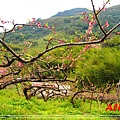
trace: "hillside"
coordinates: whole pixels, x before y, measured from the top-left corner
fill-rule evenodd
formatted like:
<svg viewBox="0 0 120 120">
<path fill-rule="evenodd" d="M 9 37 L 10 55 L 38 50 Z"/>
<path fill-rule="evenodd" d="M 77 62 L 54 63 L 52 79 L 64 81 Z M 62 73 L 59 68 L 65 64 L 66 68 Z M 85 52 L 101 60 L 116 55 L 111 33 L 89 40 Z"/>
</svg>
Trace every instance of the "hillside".
<svg viewBox="0 0 120 120">
<path fill-rule="evenodd" d="M 61 35 L 63 38 L 68 39 L 73 39 L 76 35 L 76 33 L 80 34 L 84 33 L 87 28 L 87 24 L 82 21 L 81 19 L 81 15 L 80 15 L 84 10 L 87 11 L 87 9 L 83 8 L 75 8 L 77 9 L 66 10 L 68 11 L 61 12 L 55 15 L 50 18 L 46 19 L 40 19 L 40 17 L 37 21 L 42 23 L 43 24 L 48 23 L 48 25 L 53 26 L 57 27 L 56 28 L 57 33 Z M 23 30 L 20 30 L 13 33 L 11 33 L 6 37 L 6 41 L 11 42 L 18 43 L 23 41 L 24 40 L 36 40 L 41 39 L 41 38 L 49 35 L 50 34 L 51 34 L 50 30 L 47 30 L 43 28 L 37 29 L 32 29 L 29 27 L 24 27 Z M 109 28 L 113 27 L 113 26 L 119 22 L 120 22 L 120 5 L 119 5 L 108 8 L 104 13 L 101 13 L 100 15 L 100 19 L 103 24 L 107 21 L 109 21 Z M 98 29 L 98 27 L 96 25 L 95 31 L 99 30 Z M 120 26 L 118 29 L 120 30 Z M 22 33 L 22 37 L 21 35 Z"/>
<path fill-rule="evenodd" d="M 89 10 L 85 8 L 73 8 L 75 9 L 67 10 L 66 10 L 62 12 L 59 12 L 55 15 L 51 17 L 65 16 L 72 16 L 80 14 L 83 12 L 88 12 Z"/>
<path fill-rule="evenodd" d="M 105 22 L 107 19 L 112 27 L 114 25 L 119 22 L 120 22 L 120 5 L 118 5 L 116 6 L 110 7 L 105 11 L 100 14 L 100 17 L 101 21 Z M 119 26 L 119 28 L 120 28 L 120 27 Z"/>
</svg>

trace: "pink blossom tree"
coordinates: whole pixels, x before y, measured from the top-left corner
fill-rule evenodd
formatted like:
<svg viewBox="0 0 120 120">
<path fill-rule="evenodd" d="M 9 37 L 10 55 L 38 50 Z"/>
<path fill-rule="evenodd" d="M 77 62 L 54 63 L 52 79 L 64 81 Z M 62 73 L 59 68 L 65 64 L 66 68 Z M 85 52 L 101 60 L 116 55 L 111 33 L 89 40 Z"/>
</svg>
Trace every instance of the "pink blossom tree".
<svg viewBox="0 0 120 120">
<path fill-rule="evenodd" d="M 46 47 L 42 52 L 40 51 L 35 50 L 36 54 L 34 55 L 31 54 L 27 54 L 28 49 L 32 48 L 31 47 L 32 43 L 25 41 L 24 42 L 25 47 L 19 52 L 15 51 L 5 40 L 6 35 L 10 33 L 20 29 L 21 31 L 25 26 L 29 26 L 32 28 L 30 29 L 35 28 L 39 29 L 43 28 L 48 29 L 54 34 L 56 35 L 57 30 L 53 27 L 52 27 L 47 24 L 42 25 L 39 21 L 38 23 L 35 18 L 34 18 L 28 22 L 30 23 L 24 24 L 15 24 L 14 20 L 12 21 L 7 21 L 1 20 L 2 25 L 0 27 L 4 30 L 3 35 L 0 40 L 1 47 L 0 60 L 1 60 L 0 65 L 0 89 L 3 89 L 13 84 L 16 85 L 20 83 L 23 88 L 24 95 L 25 95 L 28 100 L 32 95 L 33 97 L 38 90 L 43 96 L 43 91 L 50 89 L 59 90 L 59 83 L 60 82 L 68 82 L 75 83 L 77 79 L 76 75 L 74 79 L 70 79 L 69 74 L 68 75 L 67 71 L 75 66 L 74 62 L 75 63 L 80 56 L 85 52 L 90 49 L 92 44 L 96 44 L 104 42 L 104 41 L 120 24 L 120 23 L 117 24 L 107 32 L 104 30 L 110 25 L 109 21 L 107 21 L 103 26 L 101 23 L 99 17 L 98 19 L 99 14 L 102 11 L 106 9 L 106 5 L 111 1 L 107 0 L 102 7 L 97 10 L 96 10 L 94 5 L 93 0 L 91 0 L 91 2 L 93 9 L 93 14 L 88 15 L 85 11 L 81 16 L 82 20 L 88 24 L 88 28 L 86 31 L 85 35 L 83 35 L 80 39 L 75 42 L 65 42 L 59 35 L 59 38 L 55 36 L 47 40 L 47 43 Z M 51 88 L 47 85 L 39 86 L 35 87 L 37 89 L 34 89 L 34 92 L 27 92 L 33 89 L 32 82 L 57 82 L 58 86 L 57 88 Z M 93 31 L 94 27 L 97 24 L 103 34 L 101 38 L 98 38 L 93 35 Z M 71 48 L 77 46 L 84 46 L 84 49 L 74 56 L 73 56 L 71 52 Z M 61 51 L 60 50 L 60 55 L 56 56 L 53 58 L 51 54 L 55 50 L 60 48 L 64 48 L 61 53 Z M 13 25 L 13 27 L 9 30 L 4 27 L 4 25 L 9 23 Z M 85 42 L 81 42 L 83 38 L 84 40 L 85 38 Z M 60 61 L 60 63 L 55 63 L 56 61 Z M 69 62 L 64 62 L 67 61 Z"/>
</svg>

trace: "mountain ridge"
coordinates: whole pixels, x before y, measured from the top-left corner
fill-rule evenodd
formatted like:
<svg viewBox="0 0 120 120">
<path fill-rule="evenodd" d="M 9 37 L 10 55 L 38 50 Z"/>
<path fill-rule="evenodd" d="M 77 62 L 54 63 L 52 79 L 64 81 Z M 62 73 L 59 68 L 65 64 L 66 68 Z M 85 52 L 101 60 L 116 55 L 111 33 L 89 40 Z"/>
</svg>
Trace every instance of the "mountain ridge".
<svg viewBox="0 0 120 120">
<path fill-rule="evenodd" d="M 79 14 L 83 12 L 87 12 L 90 11 L 86 8 L 73 8 L 73 9 L 62 11 L 64 12 L 59 12 L 51 17 L 65 16 L 73 16 L 77 14 Z"/>
<path fill-rule="evenodd" d="M 77 32 L 81 34 L 85 32 L 88 28 L 88 24 L 82 21 L 81 19 L 81 15 L 83 11 L 80 12 L 76 12 L 72 13 L 74 15 L 70 16 L 65 16 L 65 13 L 64 16 L 55 16 L 56 14 L 54 16 L 56 17 L 51 17 L 47 19 L 42 19 L 38 18 L 37 21 L 38 22 L 39 22 L 43 25 L 47 23 L 48 23 L 49 26 L 55 26 L 57 33 L 60 33 L 66 39 L 71 39 L 76 35 L 75 32 Z M 5 40 L 8 42 L 12 42 L 17 43 L 21 42 L 25 40 L 29 40 L 31 39 L 38 40 L 51 34 L 52 35 L 51 31 L 50 30 L 41 28 L 39 29 L 36 28 L 32 29 L 29 27 L 25 27 L 21 30 L 17 30 L 13 33 L 10 33 L 6 35 Z M 118 6 L 109 7 L 107 10 L 100 13 L 99 18 L 102 26 L 103 25 L 108 21 L 109 22 L 109 26 L 108 29 L 110 29 L 115 25 L 120 22 L 120 5 L 116 5 Z M 76 8 L 79 11 L 78 7 L 70 10 L 67 10 L 68 14 L 71 10 L 75 11 Z M 97 23 L 94 30 L 96 31 L 98 30 Z M 24 36 L 24 40 L 23 38 L 21 35 L 21 34 Z M 118 27 L 119 30 L 117 31 L 120 31 L 120 27 Z M 1 33 L 0 35 L 1 37 Z"/>
<path fill-rule="evenodd" d="M 61 11 L 63 12 L 59 12 L 49 18 L 54 17 L 67 16 L 71 16 L 78 15 L 84 12 L 88 12 L 92 10 L 88 10 L 87 8 L 72 8 L 72 9 Z M 119 3 L 119 5 L 115 5 L 107 8 L 107 10 L 112 9 L 112 11 L 116 12 L 113 10 L 119 11 L 120 5 Z"/>
</svg>

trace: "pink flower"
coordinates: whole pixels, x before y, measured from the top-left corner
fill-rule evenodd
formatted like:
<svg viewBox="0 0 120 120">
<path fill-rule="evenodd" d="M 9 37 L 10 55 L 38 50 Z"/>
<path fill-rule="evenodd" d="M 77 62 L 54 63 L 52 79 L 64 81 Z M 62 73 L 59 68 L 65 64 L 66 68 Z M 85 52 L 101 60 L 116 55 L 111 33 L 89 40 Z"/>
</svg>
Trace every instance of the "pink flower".
<svg viewBox="0 0 120 120">
<path fill-rule="evenodd" d="M 64 41 L 62 40 L 57 41 L 61 44 L 64 44 Z"/>
<path fill-rule="evenodd" d="M 56 34 L 56 31 L 54 29 L 53 34 Z"/>
<path fill-rule="evenodd" d="M 120 35 L 120 32 L 117 32 L 118 35 Z"/>
<path fill-rule="evenodd" d="M 67 57 L 68 60 L 71 60 L 72 58 L 72 53 L 70 53 Z"/>
<path fill-rule="evenodd" d="M 5 21 L 1 20 L 1 23 L 4 24 L 5 24 Z"/>
<path fill-rule="evenodd" d="M 62 66 L 63 70 L 64 69 L 68 66 L 67 65 L 63 63 Z"/>
<path fill-rule="evenodd" d="M 105 11 L 108 9 L 106 8 L 102 9 Z"/>
<path fill-rule="evenodd" d="M 46 27 L 51 30 L 52 30 L 50 26 Z"/>
<path fill-rule="evenodd" d="M 87 52 L 85 51 L 90 49 L 90 45 L 85 45 L 84 49 L 79 53 L 84 54 L 82 53 Z"/>
<path fill-rule="evenodd" d="M 85 16 L 84 19 L 85 22 L 88 21 L 88 16 Z"/>
<path fill-rule="evenodd" d="M 89 26 L 88 30 L 86 30 L 87 35 L 88 34 L 91 34 L 92 32 L 93 26 Z"/>
<path fill-rule="evenodd" d="M 91 21 L 87 24 L 89 24 L 89 26 L 93 26 L 95 23 L 95 21 Z"/>
<path fill-rule="evenodd" d="M 14 33 L 15 31 L 13 28 L 12 32 Z"/>
<path fill-rule="evenodd" d="M 84 15 L 87 13 L 85 12 L 81 13 Z"/>
<path fill-rule="evenodd" d="M 22 62 L 18 62 L 17 65 L 18 67 L 22 67 L 23 65 L 23 63 Z"/>
<path fill-rule="evenodd" d="M 107 23 L 106 21 L 105 26 L 108 27 L 109 25 L 108 21 Z"/>
<path fill-rule="evenodd" d="M 102 26 L 103 29 L 107 27 L 109 27 L 109 23 L 107 22 L 106 21 L 105 25 Z"/>
<path fill-rule="evenodd" d="M 7 73 L 7 69 L 5 68 L 0 68 L 0 75 L 5 75 Z"/>
<path fill-rule="evenodd" d="M 48 25 L 46 24 L 44 24 L 44 28 L 48 28 Z"/>
<path fill-rule="evenodd" d="M 35 23 L 36 19 L 37 18 L 32 18 L 32 21 L 30 22 Z"/>
<path fill-rule="evenodd" d="M 37 22 L 36 24 L 38 28 L 41 28 L 42 26 L 40 22 Z"/>
<path fill-rule="evenodd" d="M 27 50 L 27 48 L 24 48 L 24 52 L 28 51 Z"/>
<path fill-rule="evenodd" d="M 13 23 L 16 21 L 13 19 L 12 22 Z"/>
</svg>

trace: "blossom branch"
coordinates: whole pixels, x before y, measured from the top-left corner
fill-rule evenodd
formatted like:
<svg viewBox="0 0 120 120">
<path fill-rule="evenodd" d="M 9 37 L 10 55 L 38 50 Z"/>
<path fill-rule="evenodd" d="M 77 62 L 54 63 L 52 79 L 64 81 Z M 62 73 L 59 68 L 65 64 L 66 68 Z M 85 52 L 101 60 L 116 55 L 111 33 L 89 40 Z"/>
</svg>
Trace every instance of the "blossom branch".
<svg viewBox="0 0 120 120">
<path fill-rule="evenodd" d="M 98 24 L 101 30 L 106 37 L 106 32 L 103 30 L 102 25 L 101 25 L 99 20 L 98 17 L 98 13 L 96 13 L 95 7 L 93 1 L 94 0 L 91 0 L 92 5 L 94 14 Z"/>
</svg>

